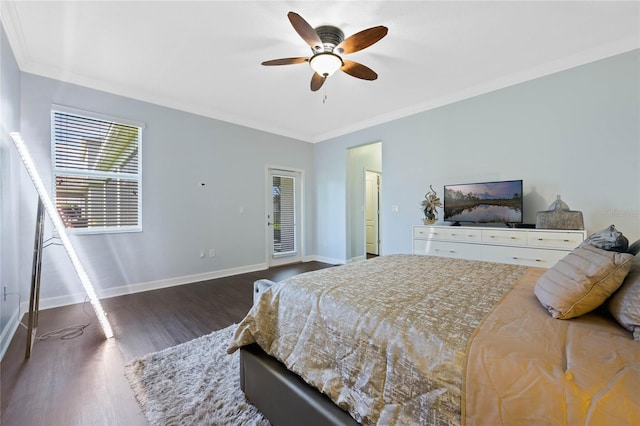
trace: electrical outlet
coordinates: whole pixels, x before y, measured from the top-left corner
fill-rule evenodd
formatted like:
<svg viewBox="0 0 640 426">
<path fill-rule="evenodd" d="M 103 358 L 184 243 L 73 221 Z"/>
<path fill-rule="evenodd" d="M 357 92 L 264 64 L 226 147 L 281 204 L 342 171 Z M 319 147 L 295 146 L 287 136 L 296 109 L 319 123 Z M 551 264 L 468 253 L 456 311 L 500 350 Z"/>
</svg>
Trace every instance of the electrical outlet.
<svg viewBox="0 0 640 426">
<path fill-rule="evenodd" d="M 216 253 L 215 254 L 215 249 L 209 249 L 209 257 L 215 257 Z"/>
</svg>

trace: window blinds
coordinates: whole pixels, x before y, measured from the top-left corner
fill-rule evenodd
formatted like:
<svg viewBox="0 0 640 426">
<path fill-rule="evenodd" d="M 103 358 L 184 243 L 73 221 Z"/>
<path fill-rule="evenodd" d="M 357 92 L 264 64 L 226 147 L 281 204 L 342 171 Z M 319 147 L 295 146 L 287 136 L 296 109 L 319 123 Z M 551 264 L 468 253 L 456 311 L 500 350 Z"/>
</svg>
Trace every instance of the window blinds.
<svg viewBox="0 0 640 426">
<path fill-rule="evenodd" d="M 273 253 L 287 253 L 296 251 L 295 243 L 296 239 L 295 232 L 295 178 L 284 176 L 273 176 L 273 195 L 274 233 L 274 242 Z"/>
<path fill-rule="evenodd" d="M 140 229 L 140 191 L 141 175 L 140 150 L 141 128 L 116 122 L 58 111 L 52 111 L 53 169 L 54 173 L 56 206 L 67 228 L 82 229 L 95 231 L 136 230 Z"/>
</svg>

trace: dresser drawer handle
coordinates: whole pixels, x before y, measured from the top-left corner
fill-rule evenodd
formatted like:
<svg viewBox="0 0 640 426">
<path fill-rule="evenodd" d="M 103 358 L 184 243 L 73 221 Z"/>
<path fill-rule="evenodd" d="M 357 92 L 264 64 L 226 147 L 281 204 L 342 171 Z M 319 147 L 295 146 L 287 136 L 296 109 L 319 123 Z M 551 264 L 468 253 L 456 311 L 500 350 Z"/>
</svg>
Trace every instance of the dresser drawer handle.
<svg viewBox="0 0 640 426">
<path fill-rule="evenodd" d="M 454 250 L 444 250 L 452 254 L 456 253 L 456 251 Z M 434 248 L 433 251 L 436 252 L 440 252 L 441 250 L 437 248 Z"/>
<path fill-rule="evenodd" d="M 502 236 L 490 235 L 490 238 L 496 238 L 511 239 L 513 240 L 518 239 L 517 237 L 513 236 Z"/>
<path fill-rule="evenodd" d="M 567 243 L 572 242 L 568 239 L 556 238 L 548 238 L 546 239 L 542 238 L 538 238 L 538 241 L 546 241 L 544 240 L 553 241 L 561 241 Z"/>
<path fill-rule="evenodd" d="M 542 262 L 544 261 L 543 259 L 533 258 L 525 258 L 514 256 L 511 258 L 514 260 L 526 260 L 538 262 Z"/>
</svg>

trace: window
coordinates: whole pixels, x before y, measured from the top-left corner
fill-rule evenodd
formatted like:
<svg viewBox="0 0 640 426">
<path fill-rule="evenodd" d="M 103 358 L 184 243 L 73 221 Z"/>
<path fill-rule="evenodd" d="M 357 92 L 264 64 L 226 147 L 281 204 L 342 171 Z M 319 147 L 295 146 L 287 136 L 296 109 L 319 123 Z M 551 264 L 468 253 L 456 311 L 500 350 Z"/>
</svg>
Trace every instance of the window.
<svg viewBox="0 0 640 426">
<path fill-rule="evenodd" d="M 119 232 L 141 231 L 141 136 L 143 125 L 62 107 L 55 107 L 52 111 L 52 142 L 53 172 L 56 207 L 66 228 L 78 233 Z"/>
</svg>

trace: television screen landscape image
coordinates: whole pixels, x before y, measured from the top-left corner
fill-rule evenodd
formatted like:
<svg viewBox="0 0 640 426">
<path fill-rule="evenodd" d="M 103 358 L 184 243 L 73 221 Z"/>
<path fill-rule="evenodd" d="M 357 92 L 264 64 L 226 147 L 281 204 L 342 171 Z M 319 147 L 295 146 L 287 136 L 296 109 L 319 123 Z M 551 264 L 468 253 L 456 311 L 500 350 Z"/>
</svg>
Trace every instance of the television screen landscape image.
<svg viewBox="0 0 640 426">
<path fill-rule="evenodd" d="M 505 181 L 444 185 L 444 220 L 454 222 L 489 223 L 521 223 L 523 219 L 523 189 L 522 180 Z"/>
</svg>

